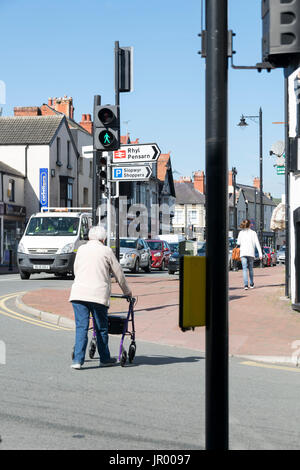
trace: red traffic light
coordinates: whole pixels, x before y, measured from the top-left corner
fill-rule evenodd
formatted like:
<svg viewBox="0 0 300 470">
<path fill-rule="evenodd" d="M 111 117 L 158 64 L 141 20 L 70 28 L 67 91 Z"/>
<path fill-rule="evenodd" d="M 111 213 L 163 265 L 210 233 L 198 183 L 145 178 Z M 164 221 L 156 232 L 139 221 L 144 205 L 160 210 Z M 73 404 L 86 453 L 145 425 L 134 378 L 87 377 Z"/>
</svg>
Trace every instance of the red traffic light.
<svg viewBox="0 0 300 470">
<path fill-rule="evenodd" d="M 106 126 L 110 125 L 114 120 L 115 118 L 115 116 L 113 112 L 110 108 L 101 108 L 98 114 L 99 120 Z"/>
</svg>

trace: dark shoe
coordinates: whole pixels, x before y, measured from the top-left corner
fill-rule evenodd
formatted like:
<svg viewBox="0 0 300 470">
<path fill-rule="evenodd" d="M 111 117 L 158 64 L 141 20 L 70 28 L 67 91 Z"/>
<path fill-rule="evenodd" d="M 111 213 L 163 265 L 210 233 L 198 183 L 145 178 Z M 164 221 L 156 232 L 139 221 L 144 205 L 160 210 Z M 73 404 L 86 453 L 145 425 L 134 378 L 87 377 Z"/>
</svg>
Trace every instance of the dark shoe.
<svg viewBox="0 0 300 470">
<path fill-rule="evenodd" d="M 248 286 L 246 286 L 245 285 L 244 290 L 248 290 Z"/>
<path fill-rule="evenodd" d="M 254 288 L 254 284 L 249 286 L 251 287 L 249 288 L 253 289 Z"/>
<path fill-rule="evenodd" d="M 100 367 L 105 367 L 114 365 L 117 361 L 117 359 L 112 357 L 107 361 L 105 362 L 101 362 L 100 360 Z"/>
</svg>

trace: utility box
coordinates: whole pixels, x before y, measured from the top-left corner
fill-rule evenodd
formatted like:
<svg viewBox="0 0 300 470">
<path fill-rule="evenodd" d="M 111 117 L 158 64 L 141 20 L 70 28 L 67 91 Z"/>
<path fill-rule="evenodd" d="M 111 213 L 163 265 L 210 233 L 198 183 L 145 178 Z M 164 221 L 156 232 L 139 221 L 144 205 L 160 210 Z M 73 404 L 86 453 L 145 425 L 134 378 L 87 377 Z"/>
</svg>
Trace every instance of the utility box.
<svg viewBox="0 0 300 470">
<path fill-rule="evenodd" d="M 179 314 L 179 326 L 182 331 L 193 329 L 196 327 L 205 326 L 206 322 L 206 258 L 202 256 L 182 256 L 180 259 L 180 291 Z"/>
</svg>

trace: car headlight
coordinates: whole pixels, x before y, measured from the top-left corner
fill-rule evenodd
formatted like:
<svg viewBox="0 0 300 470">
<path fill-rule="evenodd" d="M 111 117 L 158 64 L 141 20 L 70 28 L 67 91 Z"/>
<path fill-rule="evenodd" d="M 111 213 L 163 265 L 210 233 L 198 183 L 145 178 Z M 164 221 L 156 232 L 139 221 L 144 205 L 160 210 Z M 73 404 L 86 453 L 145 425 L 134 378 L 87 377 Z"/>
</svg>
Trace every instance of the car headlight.
<svg viewBox="0 0 300 470">
<path fill-rule="evenodd" d="M 58 254 L 72 253 L 74 250 L 74 243 L 69 243 L 59 250 L 58 249 Z"/>
<path fill-rule="evenodd" d="M 136 254 L 134 253 L 129 253 L 125 254 L 125 257 L 128 258 L 135 258 L 136 256 Z"/>
<path fill-rule="evenodd" d="M 20 242 L 18 246 L 17 252 L 18 251 L 20 253 L 25 253 L 26 255 L 27 251 L 25 247 L 24 247 L 23 243 Z"/>
<path fill-rule="evenodd" d="M 161 252 L 157 252 L 152 255 L 155 257 L 159 257 L 163 254 Z"/>
</svg>

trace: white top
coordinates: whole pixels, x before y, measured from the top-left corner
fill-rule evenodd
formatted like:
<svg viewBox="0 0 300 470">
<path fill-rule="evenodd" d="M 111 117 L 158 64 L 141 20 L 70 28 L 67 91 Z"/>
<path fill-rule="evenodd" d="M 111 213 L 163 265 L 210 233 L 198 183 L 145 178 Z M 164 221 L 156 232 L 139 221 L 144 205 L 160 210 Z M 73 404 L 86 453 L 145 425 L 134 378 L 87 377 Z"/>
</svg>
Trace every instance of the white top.
<svg viewBox="0 0 300 470">
<path fill-rule="evenodd" d="M 98 303 L 109 306 L 109 302 L 111 293 L 111 272 L 113 273 L 124 294 L 131 296 L 131 291 L 127 283 L 122 269 L 110 247 L 103 245 L 100 241 L 94 240 L 90 240 L 85 244 L 80 246 L 76 255 L 74 266 L 75 281 L 72 286 L 69 301 L 76 300 Z"/>
<path fill-rule="evenodd" d="M 255 247 L 257 248 L 259 255 L 260 259 L 262 256 L 262 252 L 258 238 L 256 232 L 249 228 L 245 228 L 247 229 L 242 229 L 239 233 L 237 241 L 237 243 L 240 247 L 240 255 L 241 257 L 246 256 L 255 257 Z"/>
</svg>

